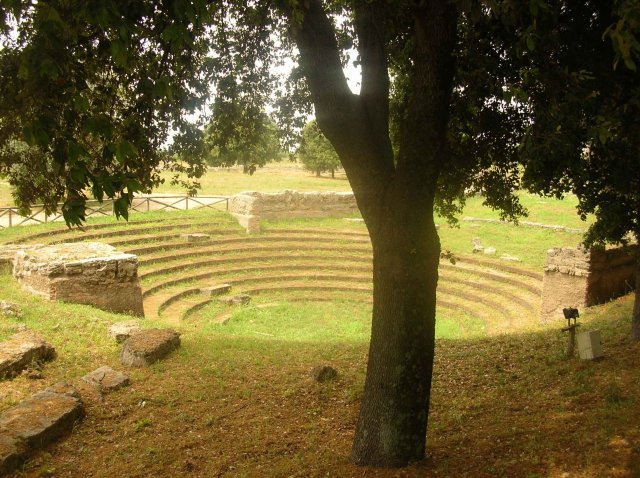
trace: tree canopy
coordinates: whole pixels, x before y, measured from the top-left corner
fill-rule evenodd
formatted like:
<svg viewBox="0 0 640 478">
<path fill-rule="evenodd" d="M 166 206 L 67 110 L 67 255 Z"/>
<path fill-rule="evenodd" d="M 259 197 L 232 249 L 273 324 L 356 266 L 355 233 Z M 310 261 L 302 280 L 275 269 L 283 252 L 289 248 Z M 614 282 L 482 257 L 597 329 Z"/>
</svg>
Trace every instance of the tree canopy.
<svg viewBox="0 0 640 478">
<path fill-rule="evenodd" d="M 211 122 L 205 127 L 205 138 L 206 160 L 209 165 L 229 167 L 237 164 L 242 166 L 245 173 L 253 174 L 258 167 L 262 167 L 268 162 L 278 159 L 282 152 L 276 123 L 263 111 L 253 111 L 245 109 L 235 104 L 222 104 L 218 101 L 214 103 Z"/>
</svg>

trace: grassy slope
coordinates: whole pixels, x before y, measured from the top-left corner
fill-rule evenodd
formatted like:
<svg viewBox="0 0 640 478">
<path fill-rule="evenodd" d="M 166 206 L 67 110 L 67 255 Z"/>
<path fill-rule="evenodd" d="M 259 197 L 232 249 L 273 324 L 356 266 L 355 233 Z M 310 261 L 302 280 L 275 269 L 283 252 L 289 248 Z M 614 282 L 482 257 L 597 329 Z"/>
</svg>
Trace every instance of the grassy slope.
<svg viewBox="0 0 640 478">
<path fill-rule="evenodd" d="M 640 381 L 636 366 L 640 346 L 627 341 L 631 296 L 586 312 L 583 319 L 584 329 L 601 329 L 606 357 L 596 363 L 562 359 L 564 337 L 556 327 L 535 333 L 466 340 L 446 339 L 438 341 L 429 432 L 428 461 L 403 471 L 365 470 L 347 464 L 366 364 L 368 325 L 364 319 L 368 307 L 344 303 L 302 306 L 295 314 L 286 306 L 278 310 L 285 317 L 271 329 L 257 310 L 248 308 L 235 316 L 227 327 L 195 322 L 182 324 L 183 344 L 179 352 L 150 369 L 130 371 L 133 386 L 105 397 L 104 403 L 87 394 L 88 416 L 67 440 L 54 446 L 27 465 L 23 476 L 180 476 L 190 471 L 195 476 L 375 476 L 564 477 L 636 476 L 640 469 Z M 2 409 L 60 379 L 72 380 L 106 363 L 118 369 L 118 348 L 105 336 L 108 324 L 127 318 L 83 306 L 45 302 L 20 291 L 6 275 L 0 282 L 0 297 L 23 304 L 24 318 L 2 320 L 2 336 L 7 336 L 15 325 L 22 323 L 41 332 L 58 350 L 58 358 L 43 367 L 40 381 L 22 377 L 0 383 Z M 318 385 L 309 379 L 309 369 L 320 363 L 330 363 L 341 372 L 337 381 Z"/>
<path fill-rule="evenodd" d="M 517 335 L 465 339 L 442 318 L 437 351 L 429 432 L 428 460 L 404 471 L 364 470 L 347 464 L 364 376 L 369 330 L 367 320 L 370 306 L 339 302 L 330 304 L 282 304 L 268 312 L 249 307 L 234 315 L 227 327 L 210 324 L 205 320 L 182 323 L 183 345 L 179 352 L 151 369 L 131 371 L 132 387 L 107 396 L 104 402 L 87 395 L 88 416 L 67 440 L 49 449 L 27 465 L 22 476 L 253 476 L 411 476 L 486 476 L 561 477 L 640 476 L 640 381 L 636 365 L 640 347 L 627 341 L 631 296 L 584 313 L 584 329 L 601 328 L 606 357 L 597 363 L 561 359 L 564 338 L 557 324 L 546 330 Z M 23 319 L 2 319 L 0 338 L 8 337 L 19 323 L 40 331 L 57 348 L 59 358 L 43 367 L 43 379 L 33 381 L 24 376 L 0 383 L 0 408 L 6 408 L 28 395 L 62 379 L 72 380 L 106 363 L 118 369 L 118 347 L 105 336 L 108 324 L 127 318 L 84 306 L 44 302 L 19 290 L 9 276 L 0 277 L 0 298 L 20 303 L 24 309 Z M 551 245 L 571 244 L 579 235 L 493 224 L 462 223 L 460 229 L 440 228 L 444 248 L 468 254 L 472 237 L 480 237 L 484 244 L 521 257 L 525 266 L 539 271 L 541 253 Z M 530 220 L 575 226 L 564 203 L 553 204 L 548 212 L 533 212 Z M 320 363 L 330 363 L 340 371 L 338 380 L 321 386 L 309 380 L 309 369 Z M 343 228 L 345 220 L 292 221 L 288 224 Z M 14 240 L 37 227 L 2 231 L 0 242 Z M 478 208 L 479 199 L 472 199 L 465 214 L 478 217 L 492 217 Z M 166 212 L 132 219 L 163 217 Z M 283 224 L 267 223 L 265 229 Z M 206 212 L 191 212 L 196 218 Z M 164 325 L 147 322 L 146 327 Z"/>
</svg>

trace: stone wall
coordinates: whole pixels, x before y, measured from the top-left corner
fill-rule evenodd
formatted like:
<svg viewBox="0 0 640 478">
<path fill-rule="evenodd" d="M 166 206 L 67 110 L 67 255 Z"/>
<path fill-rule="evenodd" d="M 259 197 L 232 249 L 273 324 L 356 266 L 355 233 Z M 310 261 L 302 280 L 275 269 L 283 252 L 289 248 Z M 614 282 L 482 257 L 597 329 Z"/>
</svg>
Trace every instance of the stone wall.
<svg viewBox="0 0 640 478">
<path fill-rule="evenodd" d="M 66 243 L 66 244 L 31 246 L 16 252 L 13 262 L 13 274 L 24 290 L 37 294 L 49 300 L 58 300 L 75 303 L 88 304 L 109 311 L 127 313 L 138 316 L 144 316 L 142 294 L 137 272 L 137 259 L 135 255 L 118 252 L 114 247 L 101 243 Z"/>
<path fill-rule="evenodd" d="M 237 219 L 242 226 L 246 228 L 248 232 L 258 232 L 261 219 L 275 219 L 305 217 L 341 217 L 353 215 L 359 211 L 353 193 L 345 192 L 300 192 L 287 190 L 282 192 L 274 193 L 263 193 L 251 191 L 243 192 L 231 197 L 229 201 L 229 210 Z"/>
<path fill-rule="evenodd" d="M 562 307 L 574 307 L 580 309 L 605 302 L 633 290 L 634 284 L 636 257 L 638 245 L 604 250 L 596 249 L 588 251 L 580 248 L 555 248 L 548 251 L 544 271 L 541 316 L 543 322 L 563 318 Z"/>
</svg>

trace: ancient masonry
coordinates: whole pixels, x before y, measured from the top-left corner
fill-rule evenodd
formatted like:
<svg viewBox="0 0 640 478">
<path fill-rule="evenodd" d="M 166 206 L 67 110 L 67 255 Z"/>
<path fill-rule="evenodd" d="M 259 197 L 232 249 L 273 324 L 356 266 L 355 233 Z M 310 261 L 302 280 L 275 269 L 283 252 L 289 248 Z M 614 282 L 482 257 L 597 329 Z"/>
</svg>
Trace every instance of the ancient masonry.
<svg viewBox="0 0 640 478">
<path fill-rule="evenodd" d="M 108 244 L 86 242 L 88 243 L 67 243 L 45 246 L 41 245 L 24 247 L 16 251 L 13 261 L 13 272 L 23 289 L 39 295 L 49 300 L 60 300 L 73 303 L 89 304 L 105 310 L 144 317 L 142 294 L 137 272 L 138 264 L 136 255 L 121 253 Z"/>
<path fill-rule="evenodd" d="M 272 219 L 306 217 L 342 217 L 352 215 L 359 212 L 353 193 L 347 192 L 299 192 L 288 190 L 283 192 L 271 193 L 263 193 L 251 191 L 243 192 L 234 196 L 229 199 L 229 211 L 249 233 L 258 232 L 260 228 L 260 219 Z"/>
<path fill-rule="evenodd" d="M 548 251 L 544 271 L 541 316 L 542 322 L 564 318 L 561 310 L 565 307 L 574 307 L 580 309 L 605 302 L 633 290 L 638 245 L 604 250 L 594 249 L 588 251 L 578 248 L 555 248 Z"/>
</svg>

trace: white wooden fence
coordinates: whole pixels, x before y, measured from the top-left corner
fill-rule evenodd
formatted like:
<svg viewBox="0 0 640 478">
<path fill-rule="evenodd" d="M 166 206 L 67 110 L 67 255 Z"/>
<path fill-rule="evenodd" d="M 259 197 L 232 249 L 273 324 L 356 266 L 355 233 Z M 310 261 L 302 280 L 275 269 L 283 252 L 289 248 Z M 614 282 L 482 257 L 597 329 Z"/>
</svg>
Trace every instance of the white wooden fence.
<svg viewBox="0 0 640 478">
<path fill-rule="evenodd" d="M 129 211 L 143 212 L 163 210 L 186 210 L 206 207 L 218 209 L 223 208 L 228 211 L 229 201 L 229 196 L 207 196 L 165 195 L 143 195 L 134 197 Z M 0 229 L 17 226 L 38 224 L 63 220 L 62 214 L 58 213 L 51 215 L 47 215 L 43 205 L 33 205 L 28 216 L 21 215 L 16 207 L 0 207 Z M 113 214 L 113 200 L 106 200 L 102 202 L 92 200 L 86 202 L 86 213 L 87 217 Z"/>
</svg>

